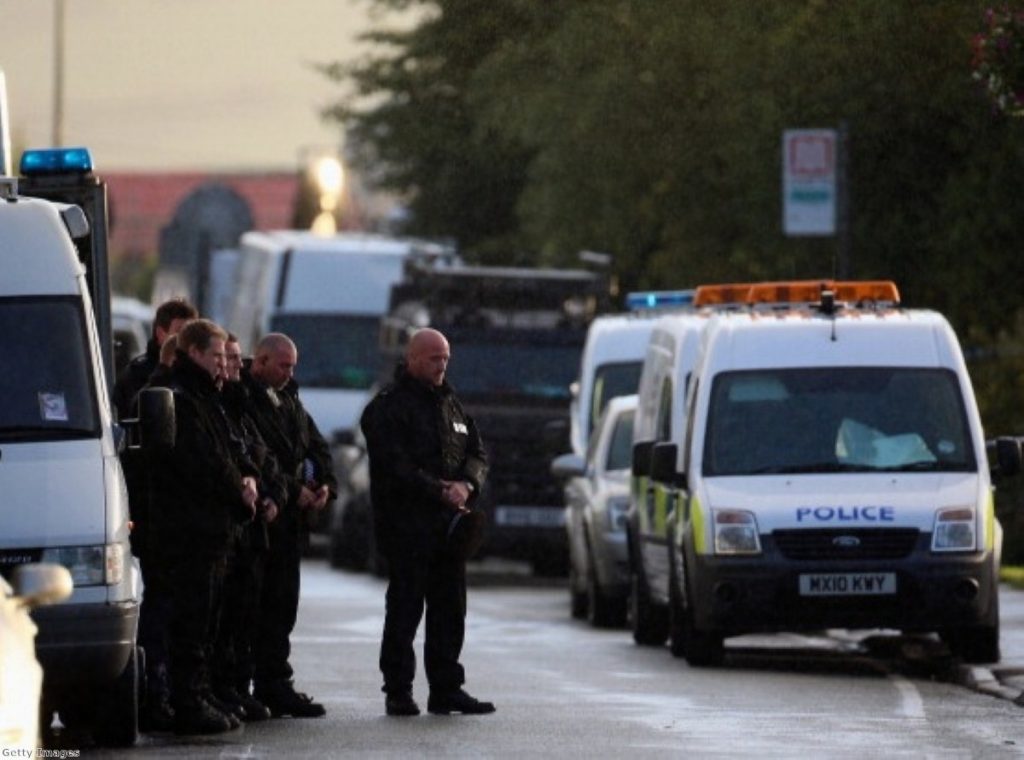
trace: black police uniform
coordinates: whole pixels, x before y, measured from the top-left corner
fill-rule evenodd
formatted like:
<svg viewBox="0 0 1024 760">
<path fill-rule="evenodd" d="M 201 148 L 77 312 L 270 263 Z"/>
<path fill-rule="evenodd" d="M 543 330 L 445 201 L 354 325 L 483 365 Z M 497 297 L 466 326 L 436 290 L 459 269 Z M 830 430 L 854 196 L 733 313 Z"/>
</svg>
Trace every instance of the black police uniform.
<svg viewBox="0 0 1024 760">
<path fill-rule="evenodd" d="M 243 475 L 259 476 L 252 464 L 241 464 L 232 450 L 229 431 L 218 405 L 218 391 L 210 374 L 179 350 L 173 367 L 162 382 L 174 392 L 176 440 L 173 449 L 152 451 L 152 550 L 155 561 L 166 570 L 173 597 L 169 634 L 172 693 L 177 727 L 187 729 L 195 725 L 202 731 L 210 711 L 205 699 L 210 690 L 208 654 L 214 640 L 215 611 L 223 580 L 226 558 L 233 525 L 251 515 L 241 499 Z"/>
<path fill-rule="evenodd" d="M 287 488 L 288 499 L 279 504 L 281 514 L 268 526 L 269 544 L 263 575 L 259 626 L 255 643 L 254 696 L 268 706 L 275 715 L 288 714 L 305 717 L 323 715 L 323 708 L 312 704 L 305 695 L 297 694 L 292 687 L 293 670 L 290 664 L 290 636 L 296 621 L 299 596 L 302 537 L 302 516 L 297 502 L 301 488 L 315 481 L 317 486 L 327 484 L 330 501 L 337 497 L 337 486 L 332 469 L 329 447 L 298 397 L 298 388 L 293 380 L 282 390 L 272 389 L 250 374 L 251 362 L 247 360 L 242 371 L 242 382 L 249 394 L 248 411 L 262 438 L 274 455 Z"/>
<path fill-rule="evenodd" d="M 426 604 L 424 663 L 431 695 L 457 693 L 466 679 L 459 660 L 464 638 L 466 595 L 464 560 L 446 546 L 446 531 L 454 512 L 442 499 L 442 480 L 469 482 L 475 498 L 483 487 L 487 472 L 486 454 L 474 420 L 466 414 L 448 383 L 433 387 L 414 378 L 400 364 L 393 383 L 380 392 L 365 409 L 360 422 L 370 454 L 371 489 L 378 543 L 388 560 L 389 582 L 386 597 L 386 615 L 380 658 L 385 691 L 389 696 L 410 694 L 415 672 L 414 638 Z"/>
<path fill-rule="evenodd" d="M 214 690 L 223 701 L 241 703 L 249 719 L 259 718 L 248 698 L 253 672 L 253 647 L 260 620 L 259 610 L 264 564 L 269 545 L 268 526 L 261 514 L 236 526 L 229 553 L 213 661 Z M 221 390 L 220 405 L 227 421 L 233 448 L 242 461 L 252 461 L 260 470 L 258 489 L 260 499 L 270 498 L 279 506 L 287 502 L 287 485 L 281 475 L 276 459 L 263 440 L 248 412 L 250 402 L 247 389 L 241 382 L 226 381 Z"/>
</svg>

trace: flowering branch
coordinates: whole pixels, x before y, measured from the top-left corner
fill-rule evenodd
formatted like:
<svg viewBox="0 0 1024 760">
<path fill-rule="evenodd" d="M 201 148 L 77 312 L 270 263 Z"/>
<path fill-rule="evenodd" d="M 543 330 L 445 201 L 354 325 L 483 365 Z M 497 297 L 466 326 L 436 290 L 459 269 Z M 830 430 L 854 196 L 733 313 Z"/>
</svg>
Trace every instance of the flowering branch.
<svg viewBox="0 0 1024 760">
<path fill-rule="evenodd" d="M 979 82 L 996 110 L 1009 116 L 1018 117 L 1024 116 L 1024 11 L 1012 10 L 1007 6 L 997 9 L 989 8 L 984 15 L 985 29 L 973 37 L 972 78 Z"/>
</svg>

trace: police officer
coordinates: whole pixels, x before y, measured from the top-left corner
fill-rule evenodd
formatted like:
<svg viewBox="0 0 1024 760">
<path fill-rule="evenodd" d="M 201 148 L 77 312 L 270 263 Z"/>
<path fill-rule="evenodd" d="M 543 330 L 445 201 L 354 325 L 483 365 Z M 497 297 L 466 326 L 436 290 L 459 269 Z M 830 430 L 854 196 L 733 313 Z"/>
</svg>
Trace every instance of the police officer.
<svg viewBox="0 0 1024 760">
<path fill-rule="evenodd" d="M 397 368 L 394 382 L 381 391 L 363 412 L 361 422 L 370 454 L 371 491 L 378 541 L 388 561 L 389 583 L 386 595 L 386 614 L 380 656 L 386 714 L 394 716 L 413 716 L 421 712 L 411 693 L 415 670 L 414 638 L 426 605 L 424 663 L 429 686 L 428 711 L 435 714 L 483 714 L 495 711 L 494 704 L 477 700 L 462 689 L 466 677 L 459 661 L 464 639 L 466 592 L 464 559 L 448 545 L 447 530 L 458 510 L 465 510 L 482 488 L 487 472 L 486 456 L 474 421 L 465 413 L 445 377 L 450 352 L 448 341 L 440 332 L 424 328 L 413 335 L 408 345 L 404 364 Z"/>
<path fill-rule="evenodd" d="M 271 333 L 261 339 L 256 347 L 252 361 L 242 370 L 241 377 L 250 399 L 249 414 L 276 460 L 286 484 L 287 498 L 275 520 L 268 525 L 269 546 L 263 571 L 258 630 L 255 642 L 254 697 L 267 706 L 273 716 L 318 717 L 325 715 L 324 707 L 293 687 L 293 668 L 290 664 L 290 635 L 296 622 L 300 583 L 303 512 L 321 510 L 338 495 L 328 446 L 298 397 L 298 387 L 292 376 L 299 357 L 294 343 L 284 334 Z"/>
<path fill-rule="evenodd" d="M 187 734 L 206 734 L 224 732 L 239 725 L 237 720 L 218 709 L 210 688 L 208 653 L 212 643 L 216 604 L 222 583 L 232 525 L 255 514 L 258 470 L 240 463 L 231 448 L 228 428 L 218 405 L 217 377 L 224 372 L 226 332 L 210 321 L 199 319 L 187 323 L 178 335 L 178 348 L 175 362 L 163 385 L 174 392 L 175 414 L 175 443 L 171 449 L 151 451 L 152 489 L 152 558 L 166 573 L 172 596 L 170 627 L 170 664 L 175 731 Z"/>
<path fill-rule="evenodd" d="M 263 441 L 248 411 L 250 404 L 247 388 L 241 383 L 242 353 L 237 337 L 229 333 L 225 346 L 226 368 L 221 384 L 220 404 L 228 423 L 233 445 L 243 460 L 252 461 L 260 470 L 256 518 L 238 524 L 229 554 L 213 658 L 213 692 L 226 705 L 241 707 L 246 723 L 271 718 L 270 711 L 249 692 L 253 672 L 253 641 L 259 626 L 259 607 L 263 568 L 269 544 L 268 525 L 274 521 L 279 511 L 278 504 L 287 501 L 286 483 L 280 475 L 275 458 Z"/>
<path fill-rule="evenodd" d="M 129 494 L 129 503 L 132 522 L 131 541 L 133 552 L 139 559 L 144 585 L 139 622 L 138 639 L 146 654 L 147 692 L 140 718 L 140 727 L 143 731 L 170 730 L 173 726 L 173 711 L 170 705 L 170 694 L 166 634 L 169 619 L 171 594 L 165 579 L 150 560 L 147 550 L 149 525 L 148 516 L 149 482 L 144 459 L 137 449 L 127 449 L 121 456 Z M 156 310 L 151 337 L 144 352 L 130 362 L 118 378 L 113 391 L 113 400 L 120 420 L 136 417 L 136 401 L 139 391 L 149 383 L 154 372 L 170 363 L 160 363 L 162 349 L 171 343 L 170 338 L 180 331 L 184 324 L 199 316 L 194 306 L 180 298 L 163 302 Z"/>
</svg>

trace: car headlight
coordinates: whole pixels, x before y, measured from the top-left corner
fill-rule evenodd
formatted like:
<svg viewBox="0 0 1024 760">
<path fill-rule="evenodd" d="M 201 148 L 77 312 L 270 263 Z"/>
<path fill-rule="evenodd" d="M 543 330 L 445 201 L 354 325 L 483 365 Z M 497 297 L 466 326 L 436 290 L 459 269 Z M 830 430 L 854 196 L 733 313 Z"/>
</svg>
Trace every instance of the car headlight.
<svg viewBox="0 0 1024 760">
<path fill-rule="evenodd" d="M 761 550 L 757 525 L 754 515 L 747 510 L 714 510 L 714 537 L 716 554 L 760 554 Z"/>
<path fill-rule="evenodd" d="M 615 533 L 620 533 L 625 532 L 627 523 L 627 515 L 630 503 L 628 497 L 612 497 L 607 500 L 605 509 L 607 524 L 607 531 Z"/>
<path fill-rule="evenodd" d="M 957 507 L 937 510 L 932 537 L 932 551 L 938 552 L 959 551 L 974 551 L 977 545 L 975 509 L 968 507 Z"/>
<path fill-rule="evenodd" d="M 113 585 L 120 583 L 124 576 L 125 553 L 123 544 L 49 548 L 44 550 L 40 561 L 60 564 L 67 568 L 71 575 L 75 587 Z"/>
</svg>

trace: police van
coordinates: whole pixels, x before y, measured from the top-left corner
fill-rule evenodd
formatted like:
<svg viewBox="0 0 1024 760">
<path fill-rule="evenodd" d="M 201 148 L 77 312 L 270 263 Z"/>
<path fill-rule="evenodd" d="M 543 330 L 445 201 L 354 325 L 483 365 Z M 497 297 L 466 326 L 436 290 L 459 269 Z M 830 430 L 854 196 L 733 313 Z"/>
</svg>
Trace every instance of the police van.
<svg viewBox="0 0 1024 760">
<path fill-rule="evenodd" d="M 0 575 L 12 578 L 19 566 L 42 562 L 64 565 L 73 577 L 74 589 L 67 601 L 32 611 L 38 630 L 35 650 L 44 670 L 44 727 L 55 708 L 67 727 L 93 726 L 95 739 L 104 744 L 127 745 L 136 741 L 141 653 L 135 642 L 141 590 L 139 571 L 130 551 L 127 494 L 117 454 L 124 437 L 113 419 L 108 382 L 112 342 L 109 327 L 109 304 L 105 302 L 106 331 L 100 326 L 90 292 L 90 277 L 105 285 L 105 190 L 92 173 L 91 157 L 85 149 L 69 148 L 50 151 L 26 151 L 21 158 L 22 182 L 0 170 L 0 351 L 6 364 L 0 426 Z M 64 195 L 92 198 L 104 210 L 93 225 L 81 206 L 42 199 Z M 97 299 L 110 295 L 101 289 Z"/>
<path fill-rule="evenodd" d="M 714 664 L 722 658 L 724 638 L 749 632 L 835 628 L 885 628 L 939 633 L 955 654 L 972 663 L 999 660 L 998 568 L 1001 543 L 981 422 L 961 350 L 950 324 L 934 311 L 901 309 L 897 287 L 891 282 L 759 283 L 748 288 L 746 309 L 713 314 L 700 332 L 700 344 L 686 392 L 675 392 L 686 406 L 684 427 L 650 446 L 647 461 L 634 450 L 634 467 L 646 465 L 653 488 L 664 499 L 668 570 L 668 624 L 672 653 L 695 665 Z M 1009 475 L 1020 469 L 1020 447 L 1007 439 L 998 446 L 999 472 Z"/>
<path fill-rule="evenodd" d="M 700 285 L 691 297 L 691 308 L 662 316 L 648 325 L 648 339 L 644 348 L 638 390 L 638 405 L 634 425 L 633 476 L 631 480 L 631 506 L 627 516 L 627 539 L 630 584 L 629 597 L 629 619 L 634 639 L 638 644 L 659 645 L 664 643 L 668 635 L 669 571 L 666 533 L 667 489 L 656 487 L 649 477 L 650 455 L 655 444 L 681 438 L 685 427 L 685 397 L 698 352 L 702 331 L 711 314 L 718 310 L 733 308 L 747 299 L 750 285 L 737 283 L 728 285 Z"/>
<path fill-rule="evenodd" d="M 571 387 L 570 418 L 570 439 L 572 452 L 580 457 L 585 455 L 591 433 L 611 398 L 636 393 L 643 364 L 644 353 L 656 318 L 668 310 L 686 309 L 691 307 L 694 295 L 690 290 L 658 291 L 628 293 L 626 299 L 627 313 L 597 316 L 588 327 L 577 379 Z"/>
</svg>

